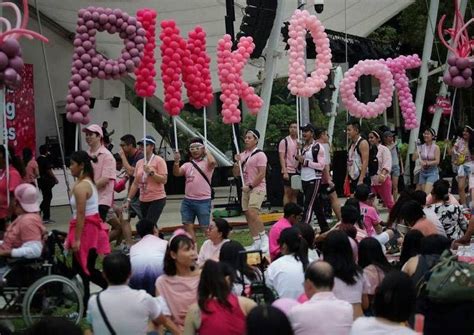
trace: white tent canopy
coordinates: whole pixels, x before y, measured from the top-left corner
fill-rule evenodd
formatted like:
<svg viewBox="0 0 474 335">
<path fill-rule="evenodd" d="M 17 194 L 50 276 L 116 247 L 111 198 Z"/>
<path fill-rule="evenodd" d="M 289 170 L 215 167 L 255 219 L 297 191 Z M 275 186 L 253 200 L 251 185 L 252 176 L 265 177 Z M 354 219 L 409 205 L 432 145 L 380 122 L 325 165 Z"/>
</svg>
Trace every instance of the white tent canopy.
<svg viewBox="0 0 474 335">
<path fill-rule="evenodd" d="M 214 91 L 220 91 L 217 77 L 216 46 L 218 41 L 225 33 L 225 0 L 153 0 L 105 1 L 61 0 L 37 0 L 38 6 L 41 12 L 71 32 L 75 31 L 78 10 L 92 5 L 104 7 L 119 8 L 133 15 L 139 8 L 153 8 L 158 12 L 157 35 L 157 46 L 161 45 L 158 37 L 160 29 L 159 22 L 166 19 L 174 19 L 180 28 L 183 37 L 187 36 L 188 31 L 199 25 L 203 27 L 207 33 L 207 50 L 211 58 L 212 79 Z M 340 31 L 364 37 L 412 3 L 413 0 L 331 0 L 326 2 L 323 13 L 318 15 L 327 29 Z M 97 49 L 107 56 L 113 58 L 117 57 L 123 47 L 122 41 L 115 35 L 101 33 L 97 39 Z M 238 32 L 246 0 L 235 0 L 235 7 L 236 21 L 234 25 L 236 33 Z M 244 77 L 250 83 L 259 82 L 259 69 L 248 65 L 245 69 Z M 290 18 L 297 5 L 297 0 L 281 0 L 285 7 L 284 12 L 285 21 Z M 162 101 L 163 91 L 159 74 L 160 52 L 158 46 L 155 52 L 157 61 L 157 87 L 156 96 Z M 287 58 L 284 52 L 277 64 L 277 77 L 287 76 Z M 284 42 L 280 42 L 279 50 L 284 51 Z M 313 14 L 315 9 L 307 7 Z M 34 0 L 30 0 L 30 4 L 34 6 Z"/>
</svg>

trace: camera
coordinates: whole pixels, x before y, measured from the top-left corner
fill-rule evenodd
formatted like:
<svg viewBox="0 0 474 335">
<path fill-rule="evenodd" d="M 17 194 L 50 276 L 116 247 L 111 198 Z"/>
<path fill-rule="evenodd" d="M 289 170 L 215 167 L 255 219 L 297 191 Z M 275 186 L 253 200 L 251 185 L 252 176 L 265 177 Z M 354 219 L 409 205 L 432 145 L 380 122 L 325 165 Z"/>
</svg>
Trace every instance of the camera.
<svg viewBox="0 0 474 335">
<path fill-rule="evenodd" d="M 322 13 L 324 9 L 324 0 L 314 0 L 314 7 L 316 12 L 318 13 Z"/>
</svg>

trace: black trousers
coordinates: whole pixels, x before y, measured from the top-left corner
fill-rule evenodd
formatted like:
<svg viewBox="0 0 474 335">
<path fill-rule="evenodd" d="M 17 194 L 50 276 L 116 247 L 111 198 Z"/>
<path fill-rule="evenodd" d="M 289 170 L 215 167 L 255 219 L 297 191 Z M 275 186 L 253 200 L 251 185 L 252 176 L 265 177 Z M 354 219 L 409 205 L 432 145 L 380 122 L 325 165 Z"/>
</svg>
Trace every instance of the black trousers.
<svg viewBox="0 0 474 335">
<path fill-rule="evenodd" d="M 52 194 L 52 190 L 53 186 L 44 185 L 40 185 L 39 187 L 42 193 L 43 199 L 40 205 L 40 209 L 42 213 L 43 217 L 43 220 L 49 220 L 50 218 L 50 213 L 51 201 L 53 196 Z"/>
<path fill-rule="evenodd" d="M 148 202 L 140 202 L 140 206 L 142 215 L 142 217 L 147 219 L 154 223 L 156 226 L 166 204 L 166 198 L 162 198 L 164 199 L 155 200 Z"/>
<path fill-rule="evenodd" d="M 86 274 L 73 254 L 73 271 L 79 274 L 83 282 L 84 288 L 84 295 L 83 299 L 85 311 L 87 308 L 88 301 L 90 297 L 90 281 L 104 289 L 107 287 L 107 283 L 102 275 L 102 272 L 98 270 L 95 266 L 98 255 L 95 249 L 90 249 L 88 254 L 87 263 L 87 268 L 90 274 L 88 275 Z"/>
<path fill-rule="evenodd" d="M 318 224 L 323 232 L 329 230 L 328 224 L 325 217 L 323 205 L 318 196 L 321 179 L 315 179 L 308 181 L 302 181 L 302 184 L 304 196 L 304 210 L 303 223 L 310 224 L 313 212 L 314 212 L 317 218 Z"/>
</svg>

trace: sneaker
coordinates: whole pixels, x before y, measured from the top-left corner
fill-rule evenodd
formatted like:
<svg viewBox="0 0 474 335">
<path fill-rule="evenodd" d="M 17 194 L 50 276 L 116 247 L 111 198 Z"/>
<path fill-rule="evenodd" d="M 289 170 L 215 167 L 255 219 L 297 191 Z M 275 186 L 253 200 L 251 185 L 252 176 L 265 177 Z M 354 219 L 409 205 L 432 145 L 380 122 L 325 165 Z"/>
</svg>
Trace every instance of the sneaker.
<svg viewBox="0 0 474 335">
<path fill-rule="evenodd" d="M 267 234 L 265 233 L 261 234 L 260 235 L 260 247 L 262 251 L 263 254 L 265 254 L 269 253 L 269 239 Z"/>
<path fill-rule="evenodd" d="M 246 250 L 250 251 L 255 250 L 261 250 L 261 238 L 257 238 L 259 239 L 254 239 L 254 241 L 250 246 L 246 247 Z"/>
</svg>

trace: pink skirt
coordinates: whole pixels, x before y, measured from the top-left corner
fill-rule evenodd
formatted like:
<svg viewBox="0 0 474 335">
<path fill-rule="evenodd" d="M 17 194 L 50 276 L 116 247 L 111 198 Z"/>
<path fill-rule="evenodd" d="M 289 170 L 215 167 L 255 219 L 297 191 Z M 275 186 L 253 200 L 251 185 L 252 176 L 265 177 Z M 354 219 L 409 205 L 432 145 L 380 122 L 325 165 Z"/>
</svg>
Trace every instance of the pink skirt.
<svg viewBox="0 0 474 335">
<path fill-rule="evenodd" d="M 98 213 L 97 214 L 86 216 L 84 225 L 81 237 L 79 251 L 73 254 L 74 255 L 85 273 L 90 276 L 90 274 L 87 268 L 87 260 L 90 249 L 96 249 L 96 252 L 100 255 L 108 254 L 111 251 L 108 234 L 108 227 L 101 219 Z M 73 218 L 70 222 L 68 235 L 65 244 L 66 249 L 70 249 L 74 242 L 75 236 L 75 231 L 77 220 Z"/>
</svg>

